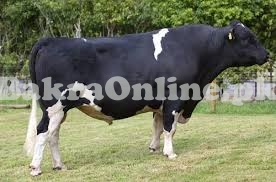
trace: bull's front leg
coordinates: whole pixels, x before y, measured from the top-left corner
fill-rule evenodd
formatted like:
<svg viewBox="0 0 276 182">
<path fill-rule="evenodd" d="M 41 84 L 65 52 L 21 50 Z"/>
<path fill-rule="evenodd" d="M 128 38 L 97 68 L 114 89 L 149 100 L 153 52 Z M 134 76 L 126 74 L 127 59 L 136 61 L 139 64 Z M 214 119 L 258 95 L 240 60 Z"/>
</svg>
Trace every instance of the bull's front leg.
<svg viewBox="0 0 276 182">
<path fill-rule="evenodd" d="M 151 142 L 149 146 L 150 152 L 159 152 L 160 146 L 160 137 L 163 132 L 163 118 L 161 114 L 159 113 L 154 113 L 153 126 L 153 134 Z"/>
<path fill-rule="evenodd" d="M 163 154 L 169 158 L 170 159 L 174 159 L 178 156 L 174 153 L 173 146 L 173 137 L 176 131 L 176 128 L 179 117 L 182 113 L 184 111 L 181 111 L 181 103 L 178 101 L 171 101 L 164 104 L 163 114 L 164 130 L 164 143 Z"/>
</svg>

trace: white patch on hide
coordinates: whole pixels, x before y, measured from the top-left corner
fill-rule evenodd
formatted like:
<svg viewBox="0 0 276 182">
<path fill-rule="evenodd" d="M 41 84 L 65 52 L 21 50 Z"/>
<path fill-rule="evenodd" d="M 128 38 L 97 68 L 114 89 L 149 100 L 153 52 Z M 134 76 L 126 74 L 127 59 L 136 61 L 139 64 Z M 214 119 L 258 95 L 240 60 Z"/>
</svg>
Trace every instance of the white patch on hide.
<svg viewBox="0 0 276 182">
<path fill-rule="evenodd" d="M 74 86 L 72 88 L 73 91 L 80 91 L 80 95 L 79 96 L 80 98 L 84 98 L 90 101 L 90 103 L 88 104 L 83 104 L 82 106 L 78 107 L 78 109 L 89 116 L 94 118 L 97 119 L 106 121 L 108 124 L 112 124 L 112 123 L 114 119 L 110 116 L 108 116 L 101 112 L 102 110 L 102 108 L 94 103 L 95 96 L 93 95 L 93 91 L 86 88 L 88 87 L 82 83 L 75 82 Z"/>
<path fill-rule="evenodd" d="M 47 110 L 49 118 L 50 118 L 56 114 L 60 112 L 64 113 L 63 112 L 63 109 L 65 106 L 64 107 L 59 99 L 58 102 L 52 106 L 47 108 Z"/>
<path fill-rule="evenodd" d="M 163 50 L 162 47 L 161 42 L 162 40 L 169 31 L 166 27 L 165 29 L 161 29 L 158 33 L 152 35 L 153 37 L 153 42 L 155 50 L 154 52 L 154 56 L 157 62 L 158 56 L 162 51 Z"/>
</svg>

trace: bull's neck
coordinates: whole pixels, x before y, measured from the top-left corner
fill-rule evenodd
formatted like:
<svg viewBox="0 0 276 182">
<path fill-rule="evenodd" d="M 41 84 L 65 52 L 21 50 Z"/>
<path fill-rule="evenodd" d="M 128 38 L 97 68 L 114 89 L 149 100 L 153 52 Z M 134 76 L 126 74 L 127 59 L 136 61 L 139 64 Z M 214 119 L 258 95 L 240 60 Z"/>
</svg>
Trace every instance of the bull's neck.
<svg viewBox="0 0 276 182">
<path fill-rule="evenodd" d="M 211 82 L 221 73 L 226 69 L 229 67 L 225 65 L 219 63 L 219 61 L 223 61 L 221 60 L 215 59 L 217 60 L 212 60 L 213 62 L 213 64 L 209 64 L 203 69 L 205 69 L 205 73 L 203 77 L 202 78 L 202 83 L 204 83 L 204 85 L 205 85 Z"/>
<path fill-rule="evenodd" d="M 216 29 L 211 33 L 209 41 L 209 46 L 206 53 L 205 54 L 208 60 L 208 64 L 205 64 L 204 71 L 205 72 L 201 77 L 201 82 L 205 85 L 211 82 L 222 72 L 226 69 L 230 67 L 231 67 L 231 62 L 227 59 L 229 59 L 225 52 L 227 44 L 226 36 L 229 30 L 228 26 L 225 28 Z"/>
</svg>

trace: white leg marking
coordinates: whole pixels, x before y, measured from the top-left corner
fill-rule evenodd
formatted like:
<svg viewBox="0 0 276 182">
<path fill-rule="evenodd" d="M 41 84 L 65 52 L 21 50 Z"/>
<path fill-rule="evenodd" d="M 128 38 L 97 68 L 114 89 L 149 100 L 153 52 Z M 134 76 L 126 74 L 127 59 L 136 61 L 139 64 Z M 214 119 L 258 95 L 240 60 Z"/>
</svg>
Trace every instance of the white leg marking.
<svg viewBox="0 0 276 182">
<path fill-rule="evenodd" d="M 59 138 L 60 124 L 59 126 L 53 134 L 52 136 L 49 136 L 49 144 L 50 148 L 53 161 L 53 169 L 56 170 L 66 170 L 66 166 L 62 163 L 59 147 Z"/>
<path fill-rule="evenodd" d="M 154 52 L 154 56 L 157 62 L 158 56 L 162 51 L 162 47 L 161 42 L 163 37 L 165 37 L 165 35 L 169 32 L 167 28 L 163 29 L 162 29 L 156 34 L 151 35 L 153 36 L 153 42 L 155 50 Z"/>
<path fill-rule="evenodd" d="M 156 151 L 158 152 L 160 148 L 160 137 L 163 132 L 163 119 L 161 114 L 157 113 L 155 113 L 153 121 L 153 133 L 152 140 L 149 147 L 150 151 L 150 152 L 154 152 Z"/>
<path fill-rule="evenodd" d="M 33 176 L 36 176 L 41 174 L 41 163 L 43 156 L 43 152 L 47 141 L 54 136 L 58 129 L 62 120 L 64 116 L 63 107 L 65 106 L 62 106 L 60 101 L 56 103 L 56 104 L 51 107 L 50 107 L 47 109 L 50 120 L 49 122 L 48 131 L 44 133 L 39 134 L 36 141 L 33 158 L 31 165 L 31 167 L 32 169 L 30 174 Z"/>
<path fill-rule="evenodd" d="M 60 167 L 61 168 L 63 164 L 62 164 L 60 155 L 58 143 L 59 139 L 59 133 L 60 127 L 57 128 L 57 129 L 49 139 L 49 144 L 52 156 L 53 162 L 53 169 Z"/>
<path fill-rule="evenodd" d="M 43 156 L 43 150 L 44 150 L 47 139 L 48 132 L 44 132 L 46 133 L 42 133 L 38 135 L 37 136 L 36 143 L 35 145 L 33 157 L 32 161 L 30 165 L 31 169 L 31 173 L 29 173 L 33 176 L 36 176 L 41 174 L 41 172 L 42 172 L 40 167 Z"/>
<path fill-rule="evenodd" d="M 174 159 L 178 156 L 174 153 L 173 146 L 173 135 L 175 134 L 176 130 L 177 122 L 179 118 L 180 114 L 181 116 L 183 111 L 182 111 L 179 113 L 174 111 L 172 114 L 173 116 L 174 114 L 174 122 L 173 122 L 171 131 L 169 132 L 165 130 L 164 131 L 164 143 L 163 154 L 167 156 L 168 156 L 169 159 Z"/>
<path fill-rule="evenodd" d="M 174 159 L 178 156 L 174 153 L 173 148 L 173 144 L 172 139 L 173 141 L 173 136 L 176 130 L 176 123 L 177 123 L 175 120 L 172 126 L 172 128 L 170 132 L 164 130 L 164 145 L 163 154 L 167 156 L 168 156 L 169 159 Z"/>
</svg>

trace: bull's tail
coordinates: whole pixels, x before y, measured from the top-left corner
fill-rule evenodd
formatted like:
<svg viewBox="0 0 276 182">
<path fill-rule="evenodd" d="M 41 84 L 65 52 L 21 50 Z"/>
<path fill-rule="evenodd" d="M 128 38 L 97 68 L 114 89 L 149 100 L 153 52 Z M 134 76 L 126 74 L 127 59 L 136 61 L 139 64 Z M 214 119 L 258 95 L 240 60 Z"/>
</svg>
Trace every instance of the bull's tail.
<svg viewBox="0 0 276 182">
<path fill-rule="evenodd" d="M 33 154 L 36 137 L 37 133 L 37 128 L 36 130 L 37 124 L 36 116 L 37 108 L 37 102 L 38 90 L 35 90 L 35 87 L 33 87 L 32 106 L 29 122 L 27 132 L 24 148 L 28 156 L 32 156 Z M 37 57 L 38 54 L 42 47 L 47 45 L 50 41 L 50 38 L 43 38 L 34 45 L 31 52 L 30 57 L 29 68 L 31 79 L 33 84 L 36 84 L 37 82 L 36 78 L 35 65 Z"/>
<path fill-rule="evenodd" d="M 32 156 L 34 151 L 34 147 L 36 139 L 37 131 L 36 126 L 37 128 L 37 117 L 36 119 L 37 105 L 36 94 L 33 94 L 32 99 L 32 105 L 31 112 L 30 116 L 29 121 L 27 132 L 26 138 L 24 146 L 25 151 L 28 156 Z"/>
</svg>

